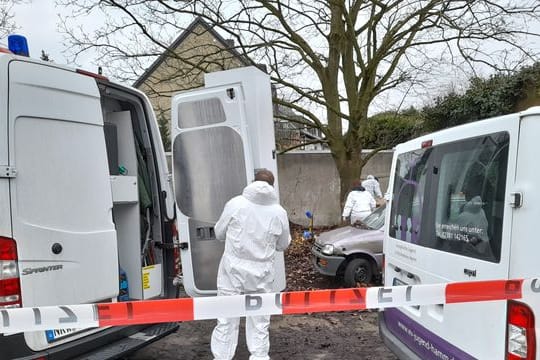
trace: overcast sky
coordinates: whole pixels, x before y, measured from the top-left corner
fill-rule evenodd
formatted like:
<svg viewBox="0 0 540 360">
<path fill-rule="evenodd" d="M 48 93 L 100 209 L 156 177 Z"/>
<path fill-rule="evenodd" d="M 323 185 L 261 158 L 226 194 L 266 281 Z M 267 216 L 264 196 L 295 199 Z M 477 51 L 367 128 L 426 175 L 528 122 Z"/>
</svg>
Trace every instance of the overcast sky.
<svg viewBox="0 0 540 360">
<path fill-rule="evenodd" d="M 31 3 L 16 6 L 15 11 L 15 21 L 19 28 L 18 32 L 28 38 L 31 57 L 39 57 L 42 50 L 50 54 L 53 59 L 59 59 L 55 62 L 61 63 L 65 63 L 66 61 L 61 54 L 62 44 L 62 39 L 56 28 L 57 18 L 57 11 L 54 6 L 54 2 L 50 0 L 36 0 Z"/>
<path fill-rule="evenodd" d="M 34 0 L 28 4 L 20 4 L 15 7 L 15 22 L 19 28 L 18 33 L 25 36 L 28 41 L 31 57 L 37 58 L 41 56 L 41 50 L 44 50 L 50 57 L 55 62 L 59 64 L 68 64 L 69 60 L 61 53 L 65 48 L 63 43 L 63 39 L 57 28 L 59 10 L 55 8 L 54 0 Z M 95 71 L 90 61 L 79 64 L 86 69 L 91 71 Z M 91 19 L 84 19 L 85 23 L 93 21 Z"/>
</svg>

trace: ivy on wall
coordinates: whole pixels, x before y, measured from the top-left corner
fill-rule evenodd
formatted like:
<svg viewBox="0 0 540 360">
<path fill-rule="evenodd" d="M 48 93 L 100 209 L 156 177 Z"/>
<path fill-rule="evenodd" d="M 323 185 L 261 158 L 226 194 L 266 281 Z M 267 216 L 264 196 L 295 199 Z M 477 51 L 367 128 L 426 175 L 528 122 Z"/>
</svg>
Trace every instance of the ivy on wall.
<svg viewBox="0 0 540 360">
<path fill-rule="evenodd" d="M 533 65 L 525 67 L 512 74 L 495 74 L 486 79 L 477 77 L 471 79 L 469 88 L 462 94 L 453 92 L 435 99 L 433 104 L 422 109 L 422 132 L 429 132 L 495 116 L 503 115 L 522 110 L 533 105 L 540 105 L 540 62 Z"/>
</svg>

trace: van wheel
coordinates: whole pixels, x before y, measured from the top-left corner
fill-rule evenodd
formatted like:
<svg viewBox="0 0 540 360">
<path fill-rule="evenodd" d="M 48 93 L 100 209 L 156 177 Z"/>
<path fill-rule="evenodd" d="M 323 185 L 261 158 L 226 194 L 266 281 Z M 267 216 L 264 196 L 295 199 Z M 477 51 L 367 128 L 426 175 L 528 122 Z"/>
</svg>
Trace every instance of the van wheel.
<svg viewBox="0 0 540 360">
<path fill-rule="evenodd" d="M 358 283 L 364 283 L 368 284 L 372 281 L 373 273 L 371 264 L 369 260 L 361 258 L 353 259 L 348 263 L 344 273 L 344 282 L 347 287 L 356 287 Z"/>
</svg>

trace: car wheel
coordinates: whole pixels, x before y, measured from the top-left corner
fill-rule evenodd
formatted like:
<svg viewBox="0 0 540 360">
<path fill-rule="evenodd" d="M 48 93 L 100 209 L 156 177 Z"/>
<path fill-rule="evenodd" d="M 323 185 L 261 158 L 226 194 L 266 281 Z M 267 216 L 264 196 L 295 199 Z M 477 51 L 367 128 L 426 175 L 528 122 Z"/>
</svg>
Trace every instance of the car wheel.
<svg viewBox="0 0 540 360">
<path fill-rule="evenodd" d="M 347 287 L 356 287 L 358 283 L 371 283 L 373 275 L 372 266 L 369 260 L 361 258 L 353 259 L 348 263 L 344 273 L 344 282 Z"/>
</svg>

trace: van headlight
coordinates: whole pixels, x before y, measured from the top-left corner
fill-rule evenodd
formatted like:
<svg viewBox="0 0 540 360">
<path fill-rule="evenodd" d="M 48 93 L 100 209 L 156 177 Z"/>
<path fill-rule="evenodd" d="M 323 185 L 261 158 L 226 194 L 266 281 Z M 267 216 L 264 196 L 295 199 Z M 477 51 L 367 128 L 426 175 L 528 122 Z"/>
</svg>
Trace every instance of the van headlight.
<svg viewBox="0 0 540 360">
<path fill-rule="evenodd" d="M 325 255 L 332 255 L 334 252 L 334 246 L 330 244 L 325 244 L 321 250 L 321 253 Z"/>
</svg>

